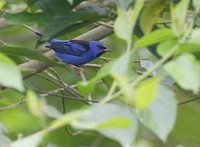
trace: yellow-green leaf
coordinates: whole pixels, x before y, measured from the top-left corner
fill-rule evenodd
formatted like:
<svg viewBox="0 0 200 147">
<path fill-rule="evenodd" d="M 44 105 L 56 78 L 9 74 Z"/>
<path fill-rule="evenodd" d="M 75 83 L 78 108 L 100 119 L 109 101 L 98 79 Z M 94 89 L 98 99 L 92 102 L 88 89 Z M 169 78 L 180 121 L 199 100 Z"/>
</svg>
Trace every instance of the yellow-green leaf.
<svg viewBox="0 0 200 147">
<path fill-rule="evenodd" d="M 158 88 L 160 79 L 155 77 L 156 78 L 152 78 L 140 84 L 138 88 L 136 89 L 135 104 L 139 109 L 145 109 L 154 101 L 156 97 L 158 92 Z"/>
<path fill-rule="evenodd" d="M 144 10 L 141 16 L 140 23 L 141 28 L 144 33 L 149 33 L 152 29 L 152 28 L 158 17 L 164 8 L 164 6 L 170 1 L 168 0 L 155 0 L 151 2 Z"/>
</svg>

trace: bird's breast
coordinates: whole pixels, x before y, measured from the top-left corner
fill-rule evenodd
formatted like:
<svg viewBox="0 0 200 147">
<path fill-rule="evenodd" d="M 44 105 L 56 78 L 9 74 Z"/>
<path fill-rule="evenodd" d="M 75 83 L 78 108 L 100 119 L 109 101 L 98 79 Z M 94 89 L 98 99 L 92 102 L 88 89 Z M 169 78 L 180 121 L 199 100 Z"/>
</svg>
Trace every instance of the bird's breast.
<svg viewBox="0 0 200 147">
<path fill-rule="evenodd" d="M 93 60 L 94 58 L 95 60 L 95 58 L 92 53 L 93 52 L 89 52 L 85 54 L 84 54 L 81 56 L 76 56 L 67 54 L 63 54 L 58 52 L 56 52 L 56 54 L 59 58 L 61 60 L 65 63 L 67 64 L 78 65 L 82 65 L 87 63 Z"/>
</svg>

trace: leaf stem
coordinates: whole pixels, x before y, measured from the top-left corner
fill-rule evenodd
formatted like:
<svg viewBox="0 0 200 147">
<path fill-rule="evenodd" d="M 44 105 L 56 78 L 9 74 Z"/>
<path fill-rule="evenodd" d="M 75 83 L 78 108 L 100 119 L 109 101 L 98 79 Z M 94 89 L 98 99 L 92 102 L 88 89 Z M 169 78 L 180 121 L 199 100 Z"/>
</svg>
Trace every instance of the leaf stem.
<svg viewBox="0 0 200 147">
<path fill-rule="evenodd" d="M 114 98 L 113 95 L 112 95 L 117 86 L 116 82 L 113 82 L 111 87 L 106 97 L 103 97 L 105 98 L 101 100 L 100 103 L 105 103 L 113 99 Z"/>
</svg>

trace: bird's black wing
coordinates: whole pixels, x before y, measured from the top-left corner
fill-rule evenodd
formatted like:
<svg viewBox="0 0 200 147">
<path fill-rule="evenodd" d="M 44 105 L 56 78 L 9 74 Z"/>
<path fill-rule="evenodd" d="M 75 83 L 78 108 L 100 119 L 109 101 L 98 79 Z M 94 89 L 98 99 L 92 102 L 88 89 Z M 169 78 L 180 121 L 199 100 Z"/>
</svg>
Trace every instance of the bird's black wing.
<svg viewBox="0 0 200 147">
<path fill-rule="evenodd" d="M 76 56 L 81 56 L 90 50 L 89 43 L 88 41 L 78 40 L 67 40 L 65 41 L 59 41 L 53 42 L 51 46 L 53 50 L 60 53 L 73 55 Z"/>
</svg>

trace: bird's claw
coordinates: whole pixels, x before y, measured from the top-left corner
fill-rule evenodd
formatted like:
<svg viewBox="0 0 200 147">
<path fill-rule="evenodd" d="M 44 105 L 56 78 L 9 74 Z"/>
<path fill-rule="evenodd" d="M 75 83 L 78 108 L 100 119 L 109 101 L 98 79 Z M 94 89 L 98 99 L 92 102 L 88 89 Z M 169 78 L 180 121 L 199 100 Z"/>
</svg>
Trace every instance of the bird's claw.
<svg viewBox="0 0 200 147">
<path fill-rule="evenodd" d="M 81 66 L 79 66 L 69 65 L 76 70 L 76 74 L 81 75 L 81 71 L 82 73 L 84 71 L 82 67 L 81 69 Z"/>
</svg>

